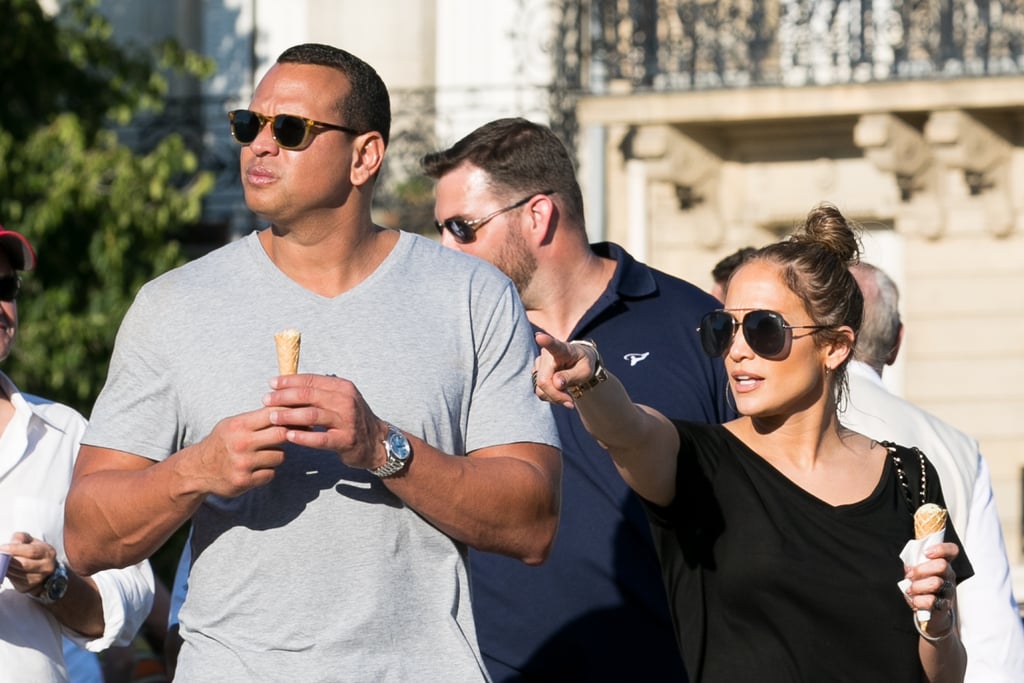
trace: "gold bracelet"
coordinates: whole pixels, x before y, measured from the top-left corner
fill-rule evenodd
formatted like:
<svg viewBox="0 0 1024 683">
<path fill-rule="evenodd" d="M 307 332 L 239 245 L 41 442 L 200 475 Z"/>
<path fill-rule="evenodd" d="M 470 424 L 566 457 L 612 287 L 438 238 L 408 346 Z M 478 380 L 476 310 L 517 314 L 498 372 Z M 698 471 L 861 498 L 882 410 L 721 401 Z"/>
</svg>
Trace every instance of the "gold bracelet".
<svg viewBox="0 0 1024 683">
<path fill-rule="evenodd" d="M 573 340 L 569 342 L 572 345 L 579 345 L 592 348 L 595 353 L 593 373 L 588 381 L 578 384 L 567 386 L 567 391 L 574 399 L 578 399 L 582 397 L 583 393 L 592 389 L 601 383 L 607 380 L 607 374 L 602 362 L 601 356 L 598 350 L 596 343 L 590 340 Z"/>
</svg>

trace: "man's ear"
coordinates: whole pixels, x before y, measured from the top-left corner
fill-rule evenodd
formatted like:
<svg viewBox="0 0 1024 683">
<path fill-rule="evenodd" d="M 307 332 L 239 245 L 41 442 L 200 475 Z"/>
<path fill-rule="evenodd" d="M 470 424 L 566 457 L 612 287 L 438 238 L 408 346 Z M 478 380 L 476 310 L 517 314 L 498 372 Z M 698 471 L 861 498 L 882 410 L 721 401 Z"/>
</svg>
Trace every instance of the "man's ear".
<svg viewBox="0 0 1024 683">
<path fill-rule="evenodd" d="M 350 174 L 351 183 L 356 186 L 361 186 L 371 181 L 378 173 L 383 162 L 385 146 L 381 135 L 374 130 L 356 137 L 353 145 L 352 162 Z"/>
<path fill-rule="evenodd" d="M 550 195 L 536 194 L 527 205 L 527 214 L 531 223 L 531 233 L 530 241 L 537 245 L 549 243 L 553 238 L 557 224 L 559 213 L 558 207 Z"/>
<path fill-rule="evenodd" d="M 896 340 L 894 346 L 885 360 L 885 365 L 893 365 L 895 362 L 901 347 L 904 332 L 905 328 L 901 322 L 900 324 Z"/>
</svg>

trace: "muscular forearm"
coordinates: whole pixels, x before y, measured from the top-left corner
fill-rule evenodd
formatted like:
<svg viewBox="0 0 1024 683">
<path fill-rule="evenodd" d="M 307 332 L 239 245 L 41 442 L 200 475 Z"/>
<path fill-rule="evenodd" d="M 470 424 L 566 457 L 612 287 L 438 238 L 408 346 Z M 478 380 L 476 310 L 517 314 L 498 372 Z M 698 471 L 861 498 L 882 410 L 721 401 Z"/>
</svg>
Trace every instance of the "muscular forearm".
<svg viewBox="0 0 1024 683">
<path fill-rule="evenodd" d="M 78 572 L 88 575 L 100 570 L 134 564 L 152 555 L 199 506 L 202 496 L 185 488 L 181 483 L 173 457 L 163 462 L 154 464 L 141 458 L 135 458 L 131 469 L 90 469 L 88 449 L 83 448 L 78 470 L 67 498 L 65 517 L 65 548 L 72 566 Z"/>
<path fill-rule="evenodd" d="M 534 444 L 511 444 L 478 451 L 467 457 L 455 457 L 439 452 L 421 440 L 411 438 L 414 456 L 407 470 L 401 475 L 383 480 L 388 487 L 414 509 L 451 537 L 477 549 L 511 556 L 530 564 L 539 564 L 547 557 L 554 541 L 560 506 L 561 468 L 559 451 L 551 447 Z"/>
</svg>

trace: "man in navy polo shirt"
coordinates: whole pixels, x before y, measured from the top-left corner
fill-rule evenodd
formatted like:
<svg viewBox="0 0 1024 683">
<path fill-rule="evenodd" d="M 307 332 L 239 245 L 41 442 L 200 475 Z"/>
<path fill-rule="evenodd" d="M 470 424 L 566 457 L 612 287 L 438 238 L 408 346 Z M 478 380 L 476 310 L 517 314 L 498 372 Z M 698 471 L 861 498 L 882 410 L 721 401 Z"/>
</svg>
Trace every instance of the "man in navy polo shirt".
<svg viewBox="0 0 1024 683">
<path fill-rule="evenodd" d="M 637 262 L 618 245 L 587 243 L 581 191 L 567 149 L 549 129 L 522 119 L 502 119 L 483 125 L 448 149 L 422 158 L 425 174 L 437 180 L 435 213 L 444 245 L 490 260 L 516 283 L 532 325 L 561 339 L 589 339 L 596 343 L 609 370 L 622 380 L 634 401 L 655 407 L 671 418 L 718 422 L 734 417 L 726 402 L 727 380 L 720 359 L 710 360 L 701 350 L 696 329 L 703 314 L 722 305 L 697 287 Z M 562 516 L 552 555 L 538 568 L 493 554 L 474 552 L 471 557 L 474 610 L 481 648 L 494 681 L 685 681 L 685 675 L 669 619 L 666 597 L 646 518 L 637 497 L 625 485 L 606 452 L 586 433 L 575 411 L 553 405 L 563 450 Z"/>
</svg>

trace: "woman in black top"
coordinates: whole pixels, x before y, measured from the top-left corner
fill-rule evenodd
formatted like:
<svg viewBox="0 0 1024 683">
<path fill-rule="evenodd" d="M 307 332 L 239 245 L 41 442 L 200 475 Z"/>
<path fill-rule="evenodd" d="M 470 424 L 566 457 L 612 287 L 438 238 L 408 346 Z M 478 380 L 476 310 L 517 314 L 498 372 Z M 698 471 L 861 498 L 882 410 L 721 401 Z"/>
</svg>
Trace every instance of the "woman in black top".
<svg viewBox="0 0 1024 683">
<path fill-rule="evenodd" d="M 618 380 L 604 370 L 594 346 L 579 342 L 565 344 L 543 333 L 536 337 L 543 350 L 535 365 L 537 394 L 545 400 L 576 406 L 588 430 L 607 448 L 625 480 L 645 501 L 671 605 L 676 632 L 692 682 L 775 681 L 962 681 L 967 660 L 956 623 L 956 583 L 974 573 L 950 525 L 944 541 L 928 551 L 925 563 L 907 569 L 899 558 L 900 549 L 914 535 L 912 510 L 923 502 L 944 503 L 936 474 L 927 460 L 908 448 L 875 442 L 840 425 L 836 412 L 864 303 L 848 267 L 858 260 L 858 240 L 852 228 L 834 206 L 813 209 L 803 226 L 789 239 L 761 249 L 732 275 L 723 309 L 704 316 L 698 329 L 706 352 L 723 356 L 740 418 L 724 425 L 673 423 L 653 409 L 632 404 Z M 926 631 L 917 625 L 915 610 L 932 612 Z M 896 584 L 906 577 L 911 582 L 904 592 Z"/>
</svg>

